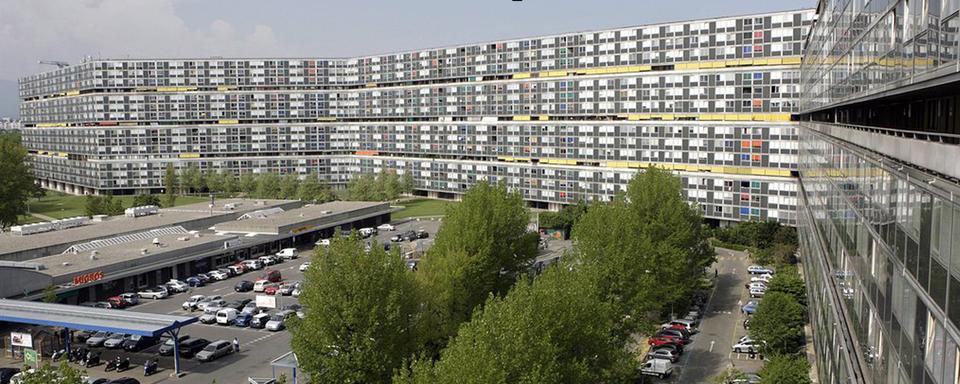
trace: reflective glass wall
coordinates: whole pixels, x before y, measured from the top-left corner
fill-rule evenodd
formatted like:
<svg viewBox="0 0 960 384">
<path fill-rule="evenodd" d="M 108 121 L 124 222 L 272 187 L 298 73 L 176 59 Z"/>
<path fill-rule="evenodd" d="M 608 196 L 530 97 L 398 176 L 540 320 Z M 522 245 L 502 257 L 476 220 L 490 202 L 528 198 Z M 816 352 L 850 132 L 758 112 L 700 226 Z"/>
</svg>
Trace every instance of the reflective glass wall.
<svg viewBox="0 0 960 384">
<path fill-rule="evenodd" d="M 960 316 L 960 207 L 955 198 L 960 190 L 957 185 L 931 176 L 908 166 L 881 159 L 878 155 L 806 128 L 807 122 L 800 124 L 800 166 L 802 189 L 799 215 L 804 269 L 811 295 L 811 316 L 818 358 L 818 370 L 821 382 L 932 383 L 958 383 L 958 348 Z"/>
</svg>

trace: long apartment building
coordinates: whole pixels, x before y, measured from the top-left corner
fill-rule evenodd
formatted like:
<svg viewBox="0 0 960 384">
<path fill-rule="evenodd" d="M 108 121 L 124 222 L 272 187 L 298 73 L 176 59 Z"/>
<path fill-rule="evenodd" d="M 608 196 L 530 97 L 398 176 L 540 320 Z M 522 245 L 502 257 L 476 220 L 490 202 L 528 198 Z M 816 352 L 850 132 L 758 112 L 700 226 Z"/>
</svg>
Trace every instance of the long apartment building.
<svg viewBox="0 0 960 384">
<path fill-rule="evenodd" d="M 25 143 L 32 154 L 35 173 L 45 187 L 76 193 L 129 193 L 161 190 L 164 167 L 198 164 L 201 169 L 312 174 L 338 186 L 355 175 L 388 169 L 413 174 L 417 192 L 453 199 L 479 180 L 502 182 L 519 191 L 532 206 L 554 209 L 579 200 L 606 200 L 622 189 L 635 172 L 654 165 L 672 169 L 682 177 L 688 198 L 700 204 L 707 218 L 725 221 L 769 218 L 792 224 L 796 221 L 798 152 L 798 126 L 790 117 L 799 110 L 801 44 L 815 15 L 812 9 L 591 31 L 351 58 L 197 59 L 100 59 L 20 79 L 20 93 Z"/>
<path fill-rule="evenodd" d="M 869 1 L 821 0 L 817 9 L 818 17 L 805 44 L 801 104 L 799 225 L 820 383 L 960 383 L 960 163 L 960 94 L 960 62 L 958 56 L 960 1 L 880 0 Z"/>
</svg>

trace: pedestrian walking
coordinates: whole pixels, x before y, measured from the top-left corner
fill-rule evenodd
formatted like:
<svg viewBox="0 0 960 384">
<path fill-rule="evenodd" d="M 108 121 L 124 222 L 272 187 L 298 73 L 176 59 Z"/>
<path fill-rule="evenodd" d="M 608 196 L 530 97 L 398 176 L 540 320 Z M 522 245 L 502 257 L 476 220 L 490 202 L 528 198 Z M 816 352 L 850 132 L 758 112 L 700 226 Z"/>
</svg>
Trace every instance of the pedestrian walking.
<svg viewBox="0 0 960 384">
<path fill-rule="evenodd" d="M 715 267 L 715 278 L 719 277 L 718 276 L 718 271 Z"/>
<path fill-rule="evenodd" d="M 233 340 L 234 353 L 235 352 L 239 352 L 240 350 L 240 346 L 239 341 L 237 337 L 236 336 Z"/>
</svg>

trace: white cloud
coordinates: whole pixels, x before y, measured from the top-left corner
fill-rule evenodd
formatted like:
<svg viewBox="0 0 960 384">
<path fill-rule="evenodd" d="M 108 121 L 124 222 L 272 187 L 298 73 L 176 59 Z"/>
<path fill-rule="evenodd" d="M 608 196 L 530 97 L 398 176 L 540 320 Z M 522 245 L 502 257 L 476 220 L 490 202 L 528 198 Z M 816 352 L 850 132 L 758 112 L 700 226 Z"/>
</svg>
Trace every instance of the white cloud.
<svg viewBox="0 0 960 384">
<path fill-rule="evenodd" d="M 272 28 L 266 25 L 235 25 L 219 18 L 200 28 L 191 28 L 176 14 L 173 0 L 48 0 L 38 1 L 0 0 L 0 78 L 10 80 L 50 68 L 37 66 L 36 60 L 62 60 L 77 64 L 86 55 L 107 58 L 146 57 L 272 56 L 296 51 L 277 40 Z"/>
</svg>

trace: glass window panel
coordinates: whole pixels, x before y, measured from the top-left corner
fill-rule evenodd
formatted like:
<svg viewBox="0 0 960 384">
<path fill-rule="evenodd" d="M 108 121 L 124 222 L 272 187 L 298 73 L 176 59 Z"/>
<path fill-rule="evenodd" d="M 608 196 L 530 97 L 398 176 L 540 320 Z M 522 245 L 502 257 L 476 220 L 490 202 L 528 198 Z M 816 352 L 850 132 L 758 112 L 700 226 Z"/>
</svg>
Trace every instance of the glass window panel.
<svg viewBox="0 0 960 384">
<path fill-rule="evenodd" d="M 934 302 L 941 308 L 945 308 L 947 286 L 948 282 L 946 269 L 940 262 L 935 259 L 930 259 L 930 275 L 929 292 Z"/>
</svg>

